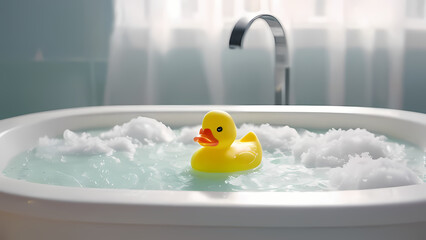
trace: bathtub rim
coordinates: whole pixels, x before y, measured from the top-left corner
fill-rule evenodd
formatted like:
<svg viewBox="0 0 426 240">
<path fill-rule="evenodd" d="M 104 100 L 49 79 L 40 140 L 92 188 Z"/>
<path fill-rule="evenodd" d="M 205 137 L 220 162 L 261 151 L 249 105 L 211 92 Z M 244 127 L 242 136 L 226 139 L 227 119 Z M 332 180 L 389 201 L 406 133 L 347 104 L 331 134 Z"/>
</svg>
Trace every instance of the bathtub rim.
<svg viewBox="0 0 426 240">
<path fill-rule="evenodd" d="M 215 192 L 181 191 L 88 189 L 45 185 L 10 179 L 0 174 L 0 211 L 60 220 L 136 224 L 188 225 L 209 226 L 266 227 L 313 227 L 382 225 L 426 222 L 426 184 L 400 187 L 353 191 L 276 193 L 272 192 Z M 402 119 L 404 121 L 416 123 L 426 127 L 426 114 L 398 110 L 355 107 L 313 106 L 189 106 L 156 106 L 101 106 L 59 110 L 30 114 L 0 121 L 0 138 L 22 124 L 28 124 L 29 117 L 33 120 L 32 124 L 50 119 L 59 119 L 77 115 L 138 112 L 159 112 L 163 111 L 176 112 L 203 112 L 213 109 L 221 109 L 231 112 L 236 111 L 250 113 L 254 112 L 289 111 L 307 113 L 328 113 L 373 115 L 381 117 Z M 208 218 L 200 218 L 206 214 Z"/>
</svg>

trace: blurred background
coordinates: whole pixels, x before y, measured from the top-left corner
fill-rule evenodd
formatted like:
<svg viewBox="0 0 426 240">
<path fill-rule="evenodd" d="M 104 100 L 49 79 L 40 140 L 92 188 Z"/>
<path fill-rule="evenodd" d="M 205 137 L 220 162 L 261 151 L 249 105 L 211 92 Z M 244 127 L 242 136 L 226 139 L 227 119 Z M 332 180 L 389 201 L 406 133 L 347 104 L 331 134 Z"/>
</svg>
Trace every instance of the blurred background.
<svg viewBox="0 0 426 240">
<path fill-rule="evenodd" d="M 290 90 L 290 103 L 300 105 L 347 105 L 401 109 L 426 113 L 426 0 L 211 0 L 0 0 L 0 119 L 28 113 L 55 109 L 88 106 L 132 104 L 273 104 L 274 75 L 273 37 L 266 23 L 259 19 L 253 24 L 245 38 L 243 49 L 231 51 L 228 47 L 229 37 L 234 24 L 243 16 L 259 13 L 269 13 L 277 17 L 285 28 L 290 50 L 291 85 Z"/>
</svg>

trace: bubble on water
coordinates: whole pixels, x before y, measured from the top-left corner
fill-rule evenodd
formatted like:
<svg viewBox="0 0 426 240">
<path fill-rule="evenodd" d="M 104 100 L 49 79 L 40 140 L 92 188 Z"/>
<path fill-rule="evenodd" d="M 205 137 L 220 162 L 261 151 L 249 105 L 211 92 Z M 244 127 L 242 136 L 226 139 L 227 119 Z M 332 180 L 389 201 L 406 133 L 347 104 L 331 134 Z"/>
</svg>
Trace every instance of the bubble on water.
<svg viewBox="0 0 426 240">
<path fill-rule="evenodd" d="M 297 160 L 307 167 L 340 167 L 347 163 L 351 155 L 359 155 L 366 152 L 374 159 L 387 157 L 395 160 L 396 161 L 403 161 L 405 157 L 404 146 L 399 144 L 387 141 L 386 136 L 377 136 L 370 132 L 364 129 L 351 129 L 347 130 L 337 129 L 332 129 L 323 134 L 319 134 L 311 132 L 304 133 L 295 145 L 294 144 L 293 152 Z"/>
<path fill-rule="evenodd" d="M 293 146 L 300 137 L 296 129 L 292 128 L 288 126 L 272 126 L 269 124 L 254 125 L 252 124 L 243 124 L 238 130 L 238 138 L 242 137 L 251 131 L 255 133 L 261 143 L 262 148 L 271 150 L 275 149 L 286 150 L 292 149 Z"/>
<path fill-rule="evenodd" d="M 45 136 L 39 139 L 39 143 L 36 149 L 37 154 L 45 158 L 52 158 L 57 155 L 97 155 L 101 154 L 110 155 L 115 151 L 127 152 L 131 157 L 136 152 L 137 144 L 132 141 L 129 137 L 116 137 L 109 139 L 102 139 L 97 136 L 93 136 L 89 133 L 84 132 L 82 133 L 76 133 L 70 130 L 65 130 L 63 134 L 63 139 L 49 138 Z"/>
<path fill-rule="evenodd" d="M 329 174 L 330 180 L 330 185 L 331 189 L 342 190 L 369 189 L 378 188 L 402 186 L 407 185 L 419 184 L 423 182 L 412 170 L 403 164 L 387 158 L 383 158 L 373 159 L 367 152 L 360 155 L 350 156 L 347 164 L 341 167 L 330 170 Z"/>
<path fill-rule="evenodd" d="M 151 142 L 157 143 L 168 142 L 172 141 L 176 137 L 174 133 L 171 128 L 156 120 L 151 118 L 143 117 L 140 117 L 133 119 L 128 122 L 121 125 L 114 126 L 112 130 L 100 134 L 101 139 L 109 139 L 117 137 L 129 137 L 133 139 L 137 139 L 139 141 L 143 144 L 147 144 Z"/>
<path fill-rule="evenodd" d="M 193 139 L 194 139 L 194 137 L 198 135 L 201 127 L 201 125 L 196 125 L 198 126 L 188 127 L 184 127 L 178 130 L 179 133 L 177 135 L 176 141 L 185 144 L 196 144 Z"/>
</svg>

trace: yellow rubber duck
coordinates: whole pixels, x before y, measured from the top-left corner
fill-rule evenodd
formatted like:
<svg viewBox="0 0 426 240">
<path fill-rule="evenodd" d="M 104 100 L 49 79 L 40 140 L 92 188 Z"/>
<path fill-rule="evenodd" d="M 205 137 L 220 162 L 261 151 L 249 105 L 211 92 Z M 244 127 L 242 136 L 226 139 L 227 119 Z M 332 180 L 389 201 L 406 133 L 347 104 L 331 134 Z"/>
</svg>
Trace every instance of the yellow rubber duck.
<svg viewBox="0 0 426 240">
<path fill-rule="evenodd" d="M 209 111 L 204 117 L 201 128 L 199 133 L 200 135 L 194 138 L 194 141 L 199 143 L 202 147 L 193 154 L 191 161 L 192 168 L 199 171 L 208 172 L 232 172 L 248 170 L 256 167 L 261 163 L 262 155 L 262 150 L 261 145 L 256 135 L 252 132 L 250 132 L 242 138 L 238 140 L 236 140 L 237 133 L 235 124 L 232 118 L 228 113 L 221 111 Z"/>
</svg>

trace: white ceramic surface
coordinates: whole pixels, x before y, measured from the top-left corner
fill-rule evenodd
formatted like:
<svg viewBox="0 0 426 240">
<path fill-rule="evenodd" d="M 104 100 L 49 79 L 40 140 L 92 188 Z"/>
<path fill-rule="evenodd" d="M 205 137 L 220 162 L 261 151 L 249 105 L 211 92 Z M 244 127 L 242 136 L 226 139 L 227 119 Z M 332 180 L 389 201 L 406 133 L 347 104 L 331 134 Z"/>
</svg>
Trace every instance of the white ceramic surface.
<svg viewBox="0 0 426 240">
<path fill-rule="evenodd" d="M 426 184 L 369 190 L 325 192 L 221 192 L 90 189 L 44 185 L 13 179 L 0 175 L 0 239 L 188 239 L 334 239 L 426 239 Z M 58 136 L 66 129 L 76 130 L 97 127 L 108 127 L 126 122 L 135 116 L 149 116 L 175 127 L 200 124 L 205 113 L 212 109 L 222 109 L 232 114 L 237 124 L 242 122 L 284 124 L 294 127 L 315 128 L 365 128 L 371 131 L 410 142 L 426 150 L 426 114 L 387 109 L 347 107 L 299 106 L 107 106 L 61 110 L 32 114 L 0 121 L 0 170 L 4 169 L 8 161 L 18 153 L 35 145 L 40 136 Z"/>
</svg>

